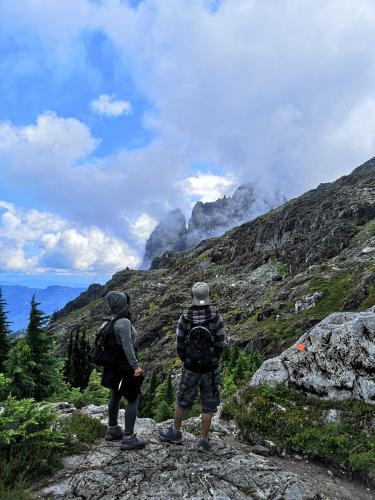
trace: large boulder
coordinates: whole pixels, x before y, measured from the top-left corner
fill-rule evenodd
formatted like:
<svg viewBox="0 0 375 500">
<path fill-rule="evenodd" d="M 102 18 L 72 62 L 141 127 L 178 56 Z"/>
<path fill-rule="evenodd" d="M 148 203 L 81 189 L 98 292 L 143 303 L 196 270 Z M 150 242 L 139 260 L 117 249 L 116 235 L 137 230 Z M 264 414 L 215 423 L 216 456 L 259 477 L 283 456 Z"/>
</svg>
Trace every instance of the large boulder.
<svg viewBox="0 0 375 500">
<path fill-rule="evenodd" d="M 354 313 L 348 312 L 331 314 L 298 339 L 296 343 L 277 357 L 265 361 L 251 379 L 250 385 L 255 386 L 261 384 L 284 384 L 289 387 L 322 397 L 335 400 L 358 399 L 370 403 L 375 403 L 375 306 L 367 311 Z"/>
</svg>

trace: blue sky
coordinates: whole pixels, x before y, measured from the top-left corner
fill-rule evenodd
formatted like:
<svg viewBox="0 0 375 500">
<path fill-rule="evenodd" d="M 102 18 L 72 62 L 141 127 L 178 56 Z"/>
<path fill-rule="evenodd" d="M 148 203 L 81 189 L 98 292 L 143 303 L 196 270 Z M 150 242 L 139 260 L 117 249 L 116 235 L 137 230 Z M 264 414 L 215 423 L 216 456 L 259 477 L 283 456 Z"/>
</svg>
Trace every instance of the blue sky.
<svg viewBox="0 0 375 500">
<path fill-rule="evenodd" d="M 372 54 L 375 43 L 375 7 L 372 0 L 336 0 L 234 1 L 182 0 L 72 0 L 40 2 L 25 0 L 0 3 L 0 282 L 29 284 L 37 287 L 54 283 L 82 285 L 109 279 L 113 273 L 127 266 L 136 268 L 141 261 L 145 240 L 163 213 L 178 206 L 187 214 L 196 200 L 210 201 L 230 193 L 242 182 L 253 182 L 261 196 L 271 198 L 278 190 L 291 198 L 321 183 L 340 177 L 375 154 L 375 61 Z"/>
</svg>

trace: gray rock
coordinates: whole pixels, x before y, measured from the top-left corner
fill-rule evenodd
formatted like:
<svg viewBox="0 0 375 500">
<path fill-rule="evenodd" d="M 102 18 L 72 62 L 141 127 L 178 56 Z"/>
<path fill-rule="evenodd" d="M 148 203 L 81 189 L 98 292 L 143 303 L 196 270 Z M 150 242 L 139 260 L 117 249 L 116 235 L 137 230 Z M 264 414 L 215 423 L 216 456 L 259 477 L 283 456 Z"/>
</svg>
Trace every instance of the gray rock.
<svg viewBox="0 0 375 500">
<path fill-rule="evenodd" d="M 329 409 L 331 410 L 325 410 L 322 415 L 323 421 L 326 424 L 337 424 L 341 422 L 342 418 L 342 412 L 339 410 L 333 409 Z"/>
<path fill-rule="evenodd" d="M 198 438 L 188 432 L 184 432 L 184 446 L 161 443 L 158 437 L 158 430 L 160 426 L 150 419 L 138 419 L 137 430 L 139 436 L 147 441 L 146 449 L 134 452 L 125 452 L 120 450 L 118 444 L 99 441 L 84 455 L 77 455 L 65 459 L 64 466 L 48 484 L 40 488 L 36 484 L 32 489 L 37 498 L 48 498 L 70 500 L 77 498 L 94 500 L 99 498 L 108 500 L 136 498 L 140 500 L 157 499 L 241 499 L 247 498 L 276 500 L 281 499 L 299 500 L 319 498 L 317 494 L 295 474 L 269 462 L 266 458 L 252 453 L 250 447 L 235 440 L 230 430 L 222 423 L 219 430 L 213 431 L 215 446 L 211 453 L 200 453 L 197 448 Z M 196 422 L 188 420 L 185 425 L 194 426 Z"/>
<path fill-rule="evenodd" d="M 375 403 L 375 381 L 373 373 L 375 362 L 375 307 L 367 311 L 355 313 L 333 313 L 299 338 L 297 342 L 279 356 L 265 361 L 251 379 L 250 385 L 255 386 L 262 383 L 271 384 L 284 384 L 293 388 L 334 400 L 358 399 L 371 403 Z M 304 349 L 300 351 L 296 347 L 300 344 L 304 344 Z"/>
</svg>

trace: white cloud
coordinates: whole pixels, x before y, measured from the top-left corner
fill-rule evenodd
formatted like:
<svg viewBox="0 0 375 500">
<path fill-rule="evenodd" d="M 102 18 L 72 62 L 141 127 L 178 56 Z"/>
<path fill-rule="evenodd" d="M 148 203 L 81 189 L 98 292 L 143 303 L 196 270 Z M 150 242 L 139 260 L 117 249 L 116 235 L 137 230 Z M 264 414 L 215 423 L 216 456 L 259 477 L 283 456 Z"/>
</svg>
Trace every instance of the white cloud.
<svg viewBox="0 0 375 500">
<path fill-rule="evenodd" d="M 215 175 L 208 173 L 197 172 L 196 176 L 191 176 L 179 182 L 179 185 L 184 192 L 191 198 L 195 200 L 198 199 L 204 202 L 209 202 L 217 200 L 219 198 L 229 194 L 233 189 L 237 183 L 236 179 L 231 173 L 223 176 Z"/>
<path fill-rule="evenodd" d="M 133 221 L 143 211 L 157 218 L 169 208 L 188 208 L 192 196 L 212 200 L 230 190 L 231 186 L 198 175 L 176 188 L 177 181 L 185 178 L 192 165 L 202 163 L 218 165 L 228 181 L 235 176 L 238 182 L 249 181 L 262 183 L 272 191 L 278 188 L 288 196 L 294 196 L 321 182 L 346 173 L 373 153 L 372 104 L 375 100 L 375 61 L 372 48 L 375 44 L 375 12 L 373 0 L 326 0 L 317 9 L 315 0 L 289 0 L 285 2 L 254 0 L 223 1 L 213 14 L 205 0 L 144 0 L 134 10 L 124 1 L 52 0 L 46 3 L 15 0 L 0 4 L 0 17 L 10 29 L 27 30 L 41 42 L 58 69 L 63 67 L 68 72 L 83 60 L 87 61 L 82 33 L 102 31 L 116 49 L 116 65 L 133 79 L 137 90 L 151 105 L 144 121 L 145 126 L 154 130 L 156 139 L 146 146 L 95 162 L 84 163 L 84 158 L 94 153 L 97 142 L 85 125 L 74 118 L 64 119 L 51 114 L 43 114 L 32 128 L 3 123 L 0 128 L 0 160 L 9 175 L 35 190 L 38 197 L 69 220 L 77 220 L 84 226 L 96 225 L 110 230 L 122 240 L 124 236 L 124 209 Z"/>
<path fill-rule="evenodd" d="M 155 218 L 146 213 L 139 216 L 135 222 L 131 222 L 124 214 L 124 218 L 128 221 L 132 235 L 133 235 L 139 244 L 144 244 L 147 240 L 151 233 L 155 228 L 158 222 Z"/>
<path fill-rule="evenodd" d="M 130 115 L 132 112 L 132 107 L 129 101 L 119 100 L 115 100 L 115 94 L 110 95 L 102 94 L 98 98 L 91 101 L 90 105 L 93 111 L 101 115 L 109 117 L 118 117 L 122 115 Z"/>
<path fill-rule="evenodd" d="M 136 252 L 130 248 L 127 243 L 95 226 L 87 227 L 80 227 L 54 214 L 33 209 L 25 209 L 0 200 L 0 271 L 20 271 L 32 274 L 38 274 L 51 271 L 64 274 L 77 273 L 112 273 L 128 266 L 134 268 L 139 264 L 140 259 Z"/>
<path fill-rule="evenodd" d="M 75 118 L 60 118 L 53 112 L 47 111 L 37 117 L 36 124 L 18 127 L 8 122 L 0 122 L 0 153 L 6 160 L 10 164 L 8 168 L 32 176 L 40 172 L 46 173 L 48 169 L 54 168 L 55 171 L 62 167 L 69 166 L 93 152 L 99 143 L 97 139 L 93 138 L 88 127 Z"/>
</svg>

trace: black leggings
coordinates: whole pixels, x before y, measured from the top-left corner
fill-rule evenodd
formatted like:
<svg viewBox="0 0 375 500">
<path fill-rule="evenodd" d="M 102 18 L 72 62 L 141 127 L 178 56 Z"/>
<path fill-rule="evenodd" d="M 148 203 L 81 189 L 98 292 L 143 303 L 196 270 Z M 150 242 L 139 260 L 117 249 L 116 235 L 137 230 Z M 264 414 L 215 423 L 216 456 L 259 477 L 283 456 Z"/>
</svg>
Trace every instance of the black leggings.
<svg viewBox="0 0 375 500">
<path fill-rule="evenodd" d="M 114 426 L 118 425 L 118 416 L 120 403 L 122 396 L 118 389 L 111 389 L 111 396 L 108 405 L 108 426 Z M 134 401 L 128 402 L 127 407 L 125 413 L 125 436 L 131 436 L 134 432 L 134 428 L 137 415 L 138 411 L 138 407 L 140 396 L 138 396 Z"/>
</svg>

